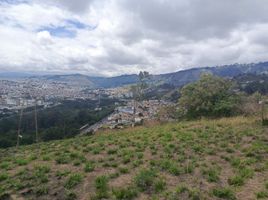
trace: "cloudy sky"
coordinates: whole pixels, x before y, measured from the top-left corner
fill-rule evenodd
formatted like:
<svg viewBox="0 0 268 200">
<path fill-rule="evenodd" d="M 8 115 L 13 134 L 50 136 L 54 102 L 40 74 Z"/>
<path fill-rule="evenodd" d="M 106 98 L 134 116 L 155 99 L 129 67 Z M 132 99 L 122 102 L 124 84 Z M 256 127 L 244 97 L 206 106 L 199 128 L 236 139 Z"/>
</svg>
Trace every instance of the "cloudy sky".
<svg viewBox="0 0 268 200">
<path fill-rule="evenodd" d="M 27 71 L 77 73 L 82 73 L 93 75 L 111 76 L 125 74 L 136 73 L 141 70 L 146 70 L 154 74 L 171 72 L 198 66 L 211 66 L 235 63 L 248 63 L 268 60 L 268 0 L 262 0 L 45 0 L 0 0 L 0 71 Z"/>
</svg>

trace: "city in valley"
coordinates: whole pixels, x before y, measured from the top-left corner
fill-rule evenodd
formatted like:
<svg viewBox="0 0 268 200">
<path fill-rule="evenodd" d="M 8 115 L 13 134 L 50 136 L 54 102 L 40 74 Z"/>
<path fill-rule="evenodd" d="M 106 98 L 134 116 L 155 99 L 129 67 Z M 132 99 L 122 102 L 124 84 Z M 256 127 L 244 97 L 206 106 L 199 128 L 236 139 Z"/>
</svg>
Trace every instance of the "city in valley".
<svg viewBox="0 0 268 200">
<path fill-rule="evenodd" d="M 20 110 L 27 109 L 33 109 L 37 107 L 37 111 L 42 109 L 42 110 L 60 105 L 64 101 L 90 100 L 95 101 L 95 106 L 94 110 L 97 111 L 103 110 L 100 104 L 103 98 L 114 100 L 114 111 L 95 124 L 89 124 L 87 123 L 79 129 L 82 134 L 94 132 L 101 128 L 122 128 L 125 126 L 132 126 L 137 124 L 141 124 L 144 120 L 155 120 L 159 111 L 163 108 L 176 105 L 170 101 L 160 100 L 146 100 L 138 102 L 133 99 L 133 94 L 130 87 L 128 86 L 112 88 L 102 88 L 94 89 L 88 86 L 58 81 L 51 81 L 26 78 L 25 79 L 11 80 L 0 80 L 0 116 L 2 117 L 10 116 L 18 114 Z M 172 120 L 167 116 L 160 116 L 166 120 Z"/>
</svg>

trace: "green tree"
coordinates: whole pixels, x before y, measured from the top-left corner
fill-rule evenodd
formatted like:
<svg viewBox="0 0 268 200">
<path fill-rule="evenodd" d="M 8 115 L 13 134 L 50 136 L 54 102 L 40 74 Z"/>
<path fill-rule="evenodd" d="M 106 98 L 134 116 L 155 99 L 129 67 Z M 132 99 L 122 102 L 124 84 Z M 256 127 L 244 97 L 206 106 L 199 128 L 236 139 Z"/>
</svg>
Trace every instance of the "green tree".
<svg viewBox="0 0 268 200">
<path fill-rule="evenodd" d="M 144 99 L 144 95 L 145 91 L 148 87 L 148 82 L 150 78 L 150 76 L 149 72 L 145 71 L 140 71 L 140 72 L 138 76 L 139 80 L 138 78 L 138 82 L 137 84 L 132 86 L 131 89 L 131 90 L 133 94 L 134 99 L 138 101 L 140 101 Z"/>
<path fill-rule="evenodd" d="M 184 116 L 191 118 L 195 118 L 204 116 L 207 117 L 211 117 L 230 116 L 238 113 L 239 96 L 234 92 L 234 84 L 231 80 L 225 79 L 209 74 L 202 74 L 200 80 L 193 83 L 191 83 L 183 87 L 181 91 L 181 97 L 179 100 L 179 105 L 180 113 Z"/>
</svg>

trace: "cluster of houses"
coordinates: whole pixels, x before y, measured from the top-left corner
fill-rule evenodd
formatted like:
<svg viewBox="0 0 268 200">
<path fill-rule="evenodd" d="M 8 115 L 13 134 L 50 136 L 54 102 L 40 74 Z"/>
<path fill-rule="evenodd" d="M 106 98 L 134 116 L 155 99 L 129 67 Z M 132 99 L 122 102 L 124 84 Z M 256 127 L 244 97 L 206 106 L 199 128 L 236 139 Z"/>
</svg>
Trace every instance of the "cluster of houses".
<svg viewBox="0 0 268 200">
<path fill-rule="evenodd" d="M 157 119 L 157 115 L 161 108 L 165 108 L 167 106 L 174 106 L 174 103 L 161 100 L 150 100 L 139 102 L 133 100 L 126 103 L 128 104 L 124 106 L 117 107 L 114 112 L 99 122 L 89 127 L 88 126 L 84 127 L 81 127 L 80 131 L 83 134 L 94 132 L 101 128 L 105 129 L 106 128 L 114 129 L 115 128 L 122 128 L 128 126 L 134 126 L 140 124 L 141 124 L 145 121 L 153 120 Z"/>
</svg>

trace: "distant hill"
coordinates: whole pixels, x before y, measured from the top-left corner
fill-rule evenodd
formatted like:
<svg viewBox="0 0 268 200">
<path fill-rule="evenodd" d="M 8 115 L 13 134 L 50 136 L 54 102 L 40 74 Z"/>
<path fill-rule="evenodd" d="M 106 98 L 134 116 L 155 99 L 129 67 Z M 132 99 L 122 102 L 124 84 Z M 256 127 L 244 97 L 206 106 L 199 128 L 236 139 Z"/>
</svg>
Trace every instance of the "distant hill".
<svg viewBox="0 0 268 200">
<path fill-rule="evenodd" d="M 133 75 L 124 75 L 113 77 L 89 77 L 89 78 L 97 87 L 110 88 L 122 86 L 132 84 L 137 83 L 138 79 L 138 76 L 135 74 L 131 74 Z"/>
<path fill-rule="evenodd" d="M 240 90 L 245 92 L 249 94 L 254 94 L 252 93 L 258 92 L 264 95 L 267 94 L 268 94 L 268 74 L 242 74 L 237 76 L 236 76 L 233 78 L 237 83 L 239 87 Z"/>
<path fill-rule="evenodd" d="M 79 74 L 72 74 L 68 75 L 49 75 L 38 77 L 29 77 L 32 78 L 38 78 L 39 80 L 42 79 L 47 81 L 56 82 L 60 82 L 72 85 L 88 86 L 94 88 L 96 87 L 95 83 L 91 81 L 89 77 L 85 75 Z"/>
<path fill-rule="evenodd" d="M 156 80 L 176 86 L 181 86 L 194 81 L 198 80 L 200 76 L 200 74 L 205 73 L 209 73 L 222 77 L 227 77 L 231 78 L 239 75 L 251 73 L 252 74 L 268 74 L 268 62 L 261 62 L 263 63 L 251 64 L 237 64 L 221 66 L 211 67 L 206 67 L 196 68 L 180 71 L 173 73 L 158 75 L 154 77 Z"/>
<path fill-rule="evenodd" d="M 151 75 L 151 82 L 158 84 L 167 84 L 179 87 L 191 82 L 198 80 L 201 73 L 209 73 L 223 77 L 227 77 L 231 78 L 239 75 L 251 73 L 252 74 L 268 74 L 268 62 L 260 62 L 262 63 L 244 64 L 237 64 L 221 66 L 209 67 L 202 67 L 189 69 L 171 73 L 155 75 Z M 124 75 L 113 77 L 93 77 L 85 75 L 79 74 L 71 74 L 67 75 L 56 75 L 34 76 L 29 78 L 34 78 L 43 79 L 49 81 L 57 81 L 62 82 L 73 85 L 78 85 L 87 86 L 93 88 L 107 88 L 118 87 L 137 83 L 138 79 L 138 75 L 134 74 L 128 75 Z M 1 79 L 1 72 L 0 77 Z"/>
</svg>

